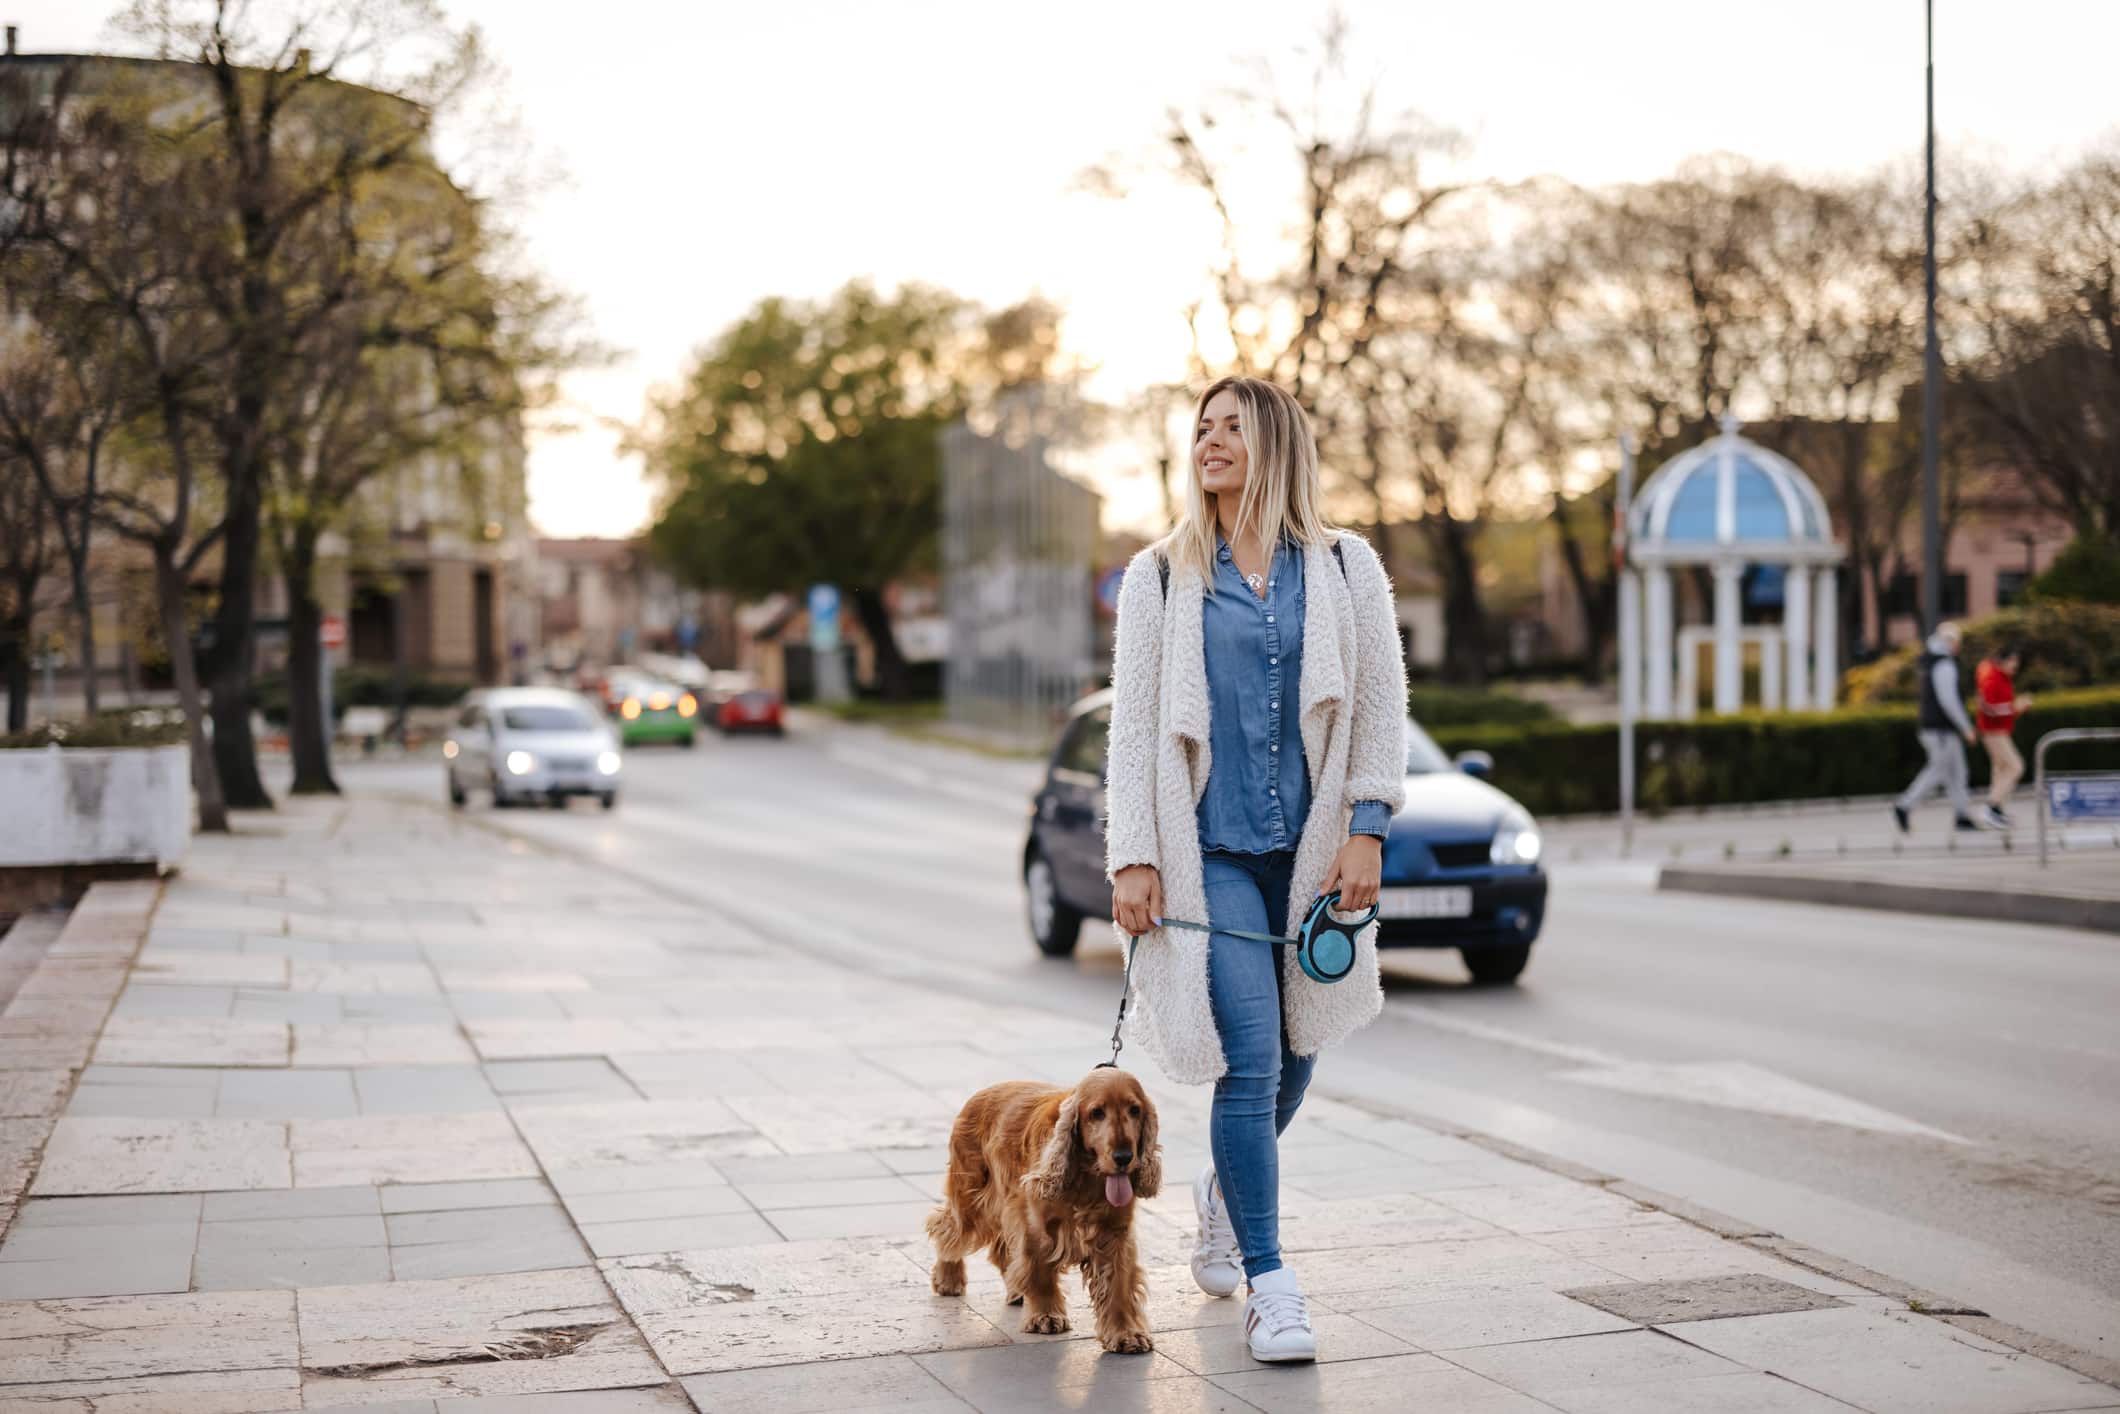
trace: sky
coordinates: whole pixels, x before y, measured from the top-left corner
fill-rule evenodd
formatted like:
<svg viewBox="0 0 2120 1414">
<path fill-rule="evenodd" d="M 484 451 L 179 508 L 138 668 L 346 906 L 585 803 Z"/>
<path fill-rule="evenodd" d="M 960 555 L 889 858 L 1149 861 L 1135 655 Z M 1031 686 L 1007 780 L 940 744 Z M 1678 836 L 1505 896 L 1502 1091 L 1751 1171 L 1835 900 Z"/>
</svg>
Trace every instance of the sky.
<svg viewBox="0 0 2120 1414">
<path fill-rule="evenodd" d="M 1099 368 L 1095 388 L 1108 394 L 1182 376 L 1188 342 L 1181 310 L 1201 294 L 1218 232 L 1197 205 L 1153 184 L 1115 201 L 1080 189 L 1085 165 L 1153 150 L 1167 110 L 1256 85 L 1254 57 L 1284 63 L 1315 32 L 1327 6 L 1290 0 L 1081 0 L 1037 6 L 981 0 L 600 0 L 443 0 L 453 19 L 478 24 L 505 73 L 525 170 L 562 173 L 516 210 L 530 260 L 584 305 L 591 331 L 618 359 L 567 379 L 565 416 L 532 435 L 531 516 L 546 535 L 628 535 L 652 514 L 651 492 L 619 438 L 697 349 L 764 296 L 820 297 L 857 275 L 886 286 L 916 278 L 997 307 L 1039 292 L 1065 308 L 1068 349 Z M 1693 153 L 1727 151 L 1815 176 L 1858 171 L 1918 155 L 1922 128 L 1922 7 L 1918 0 L 1788 0 L 1739 6 L 1687 0 L 1346 0 L 1356 73 L 1375 77 L 1386 109 L 1415 109 L 1470 136 L 1461 174 L 1511 179 L 1551 173 L 1584 184 L 1656 178 Z M 2120 4 L 2112 0 L 1936 0 L 1939 160 L 1970 149 L 2021 170 L 2062 161 L 2120 124 L 2110 58 L 2120 51 Z M 24 52 L 108 48 L 104 0 L 0 0 L 0 19 L 20 26 Z M 1107 523 L 1139 523 L 1154 500 L 1147 478 L 1108 477 Z"/>
</svg>

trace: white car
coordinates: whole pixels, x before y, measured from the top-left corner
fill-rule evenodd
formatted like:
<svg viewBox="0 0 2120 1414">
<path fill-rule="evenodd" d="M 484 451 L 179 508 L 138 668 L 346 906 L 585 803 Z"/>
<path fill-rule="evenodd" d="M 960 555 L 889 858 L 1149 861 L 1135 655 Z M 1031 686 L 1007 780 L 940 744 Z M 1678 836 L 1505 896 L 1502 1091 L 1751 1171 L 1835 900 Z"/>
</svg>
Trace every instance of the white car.
<svg viewBox="0 0 2120 1414">
<path fill-rule="evenodd" d="M 477 691 L 467 697 L 443 747 L 449 797 L 453 805 L 463 807 L 472 788 L 489 791 L 496 807 L 543 800 L 560 809 L 571 795 L 596 796 L 607 811 L 616 804 L 624 764 L 618 739 L 594 704 L 578 693 L 553 688 L 502 688 Z"/>
</svg>

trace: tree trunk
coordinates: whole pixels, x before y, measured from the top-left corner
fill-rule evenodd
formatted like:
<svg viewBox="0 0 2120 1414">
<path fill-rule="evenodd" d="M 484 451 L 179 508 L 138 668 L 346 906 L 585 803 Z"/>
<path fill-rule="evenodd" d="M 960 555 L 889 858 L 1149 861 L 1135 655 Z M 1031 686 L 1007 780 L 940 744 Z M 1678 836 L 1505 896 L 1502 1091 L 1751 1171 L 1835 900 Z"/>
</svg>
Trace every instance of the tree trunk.
<svg viewBox="0 0 2120 1414">
<path fill-rule="evenodd" d="M 331 723 L 325 714 L 321 678 L 324 669 L 320 635 L 322 608 L 314 595 L 314 538 L 297 533 L 284 574 L 289 608 L 289 741 L 294 773 L 293 794 L 336 794 L 339 790 L 331 772 Z"/>
<path fill-rule="evenodd" d="M 169 550 L 159 544 L 155 548 L 155 571 L 160 615 L 175 686 L 186 723 L 201 832 L 227 833 L 229 826 L 227 807 L 220 784 L 216 760 L 206 735 L 206 718 L 186 616 L 186 586 Z"/>
<path fill-rule="evenodd" d="M 910 695 L 907 666 L 895 638 L 895 633 L 881 589 L 853 588 L 849 592 L 858 618 L 874 649 L 878 693 L 886 701 L 903 701 Z"/>
<path fill-rule="evenodd" d="M 230 809 L 273 809 L 273 802 L 259 774 L 254 736 L 251 726 L 251 693 L 255 651 L 255 591 L 261 531 L 260 467 L 230 468 L 230 496 L 223 539 L 219 602 L 215 613 L 215 641 L 207 674 L 214 724 L 213 749 Z"/>
<path fill-rule="evenodd" d="M 85 713 L 92 716 L 99 710 L 98 659 L 86 549 L 85 543 L 82 554 L 70 557 L 71 589 L 78 630 L 80 654 L 80 667 Z"/>
<path fill-rule="evenodd" d="M 1584 681 L 1593 687 L 1601 682 L 1607 623 L 1612 609 L 1611 578 L 1600 582 L 1591 575 L 1582 547 L 1567 522 L 1564 502 L 1556 495 L 1551 518 L 1556 528 L 1565 565 L 1578 598 L 1585 644 Z"/>
<path fill-rule="evenodd" d="M 27 591 L 19 591 L 21 608 L 0 633 L 0 667 L 4 667 L 8 705 L 6 729 L 10 733 L 23 731 L 27 727 L 32 684 L 29 649 L 34 628 Z"/>
<path fill-rule="evenodd" d="M 1443 584 L 1445 632 L 1442 675 L 1446 682 L 1473 687 L 1484 686 L 1487 680 L 1488 647 L 1486 617 L 1479 593 L 1476 561 L 1467 526 L 1444 513 L 1427 516 Z"/>
</svg>

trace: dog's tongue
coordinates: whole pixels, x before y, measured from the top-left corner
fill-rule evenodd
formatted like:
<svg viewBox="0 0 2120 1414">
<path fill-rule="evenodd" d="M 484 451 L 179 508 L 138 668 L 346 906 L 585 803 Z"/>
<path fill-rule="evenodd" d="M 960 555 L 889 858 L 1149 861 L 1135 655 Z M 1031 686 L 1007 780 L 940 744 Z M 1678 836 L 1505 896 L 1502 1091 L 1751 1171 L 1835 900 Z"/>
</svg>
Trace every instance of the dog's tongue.
<svg viewBox="0 0 2120 1414">
<path fill-rule="evenodd" d="M 1133 1195 L 1133 1188 L 1129 1177 L 1124 1174 L 1114 1174 L 1106 1176 L 1105 1193 L 1109 1204 L 1115 1207 L 1123 1207 L 1131 1202 Z"/>
</svg>

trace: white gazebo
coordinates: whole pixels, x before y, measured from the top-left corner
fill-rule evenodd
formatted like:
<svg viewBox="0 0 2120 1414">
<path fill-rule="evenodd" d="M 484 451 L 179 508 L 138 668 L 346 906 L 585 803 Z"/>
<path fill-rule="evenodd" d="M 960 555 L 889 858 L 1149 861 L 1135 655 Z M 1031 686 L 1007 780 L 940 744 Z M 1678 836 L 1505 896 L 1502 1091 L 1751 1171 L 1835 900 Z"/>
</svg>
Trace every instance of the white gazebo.
<svg viewBox="0 0 2120 1414">
<path fill-rule="evenodd" d="M 1642 486 L 1628 513 L 1626 559 L 1619 588 L 1621 690 L 1630 710 L 1649 720 L 1693 716 L 1697 699 L 1696 664 L 1701 641 L 1713 641 L 1713 711 L 1727 714 L 1743 707 L 1743 648 L 1748 641 L 1761 647 L 1761 707 L 1828 708 L 1835 703 L 1838 667 L 1837 568 L 1845 553 L 1832 539 L 1825 502 L 1807 476 L 1789 460 L 1738 435 L 1735 419 L 1725 419 L 1720 435 L 1659 467 Z M 1767 566 L 1781 571 L 1783 610 L 1779 626 L 1743 626 L 1740 591 L 1747 566 Z M 1714 578 L 1712 626 L 1676 627 L 1672 571 L 1705 565 Z"/>
</svg>

